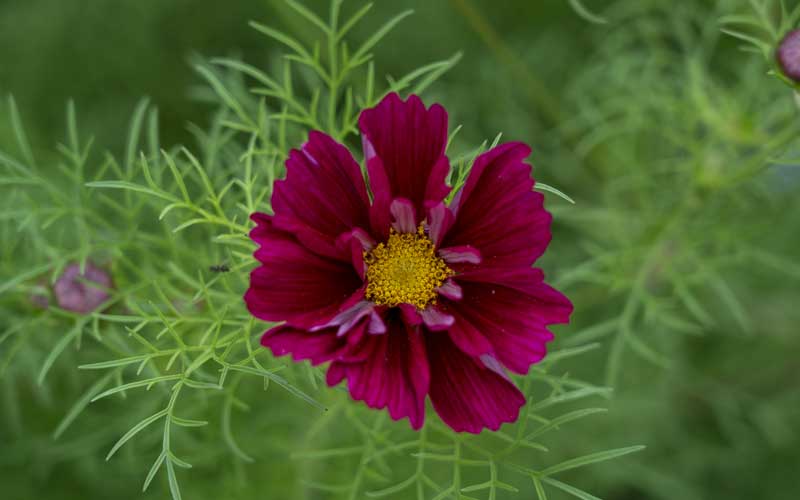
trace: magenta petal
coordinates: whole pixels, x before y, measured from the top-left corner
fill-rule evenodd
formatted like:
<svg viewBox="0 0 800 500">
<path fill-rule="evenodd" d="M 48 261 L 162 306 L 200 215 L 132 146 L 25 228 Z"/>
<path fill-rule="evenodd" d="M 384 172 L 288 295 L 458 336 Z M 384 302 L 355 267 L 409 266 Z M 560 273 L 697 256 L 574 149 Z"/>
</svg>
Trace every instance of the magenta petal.
<svg viewBox="0 0 800 500">
<path fill-rule="evenodd" d="M 336 358 L 347 345 L 346 341 L 336 334 L 336 330 L 332 328 L 323 331 L 311 332 L 301 329 L 297 329 L 287 325 L 280 325 L 269 330 L 262 336 L 261 344 L 269 348 L 276 357 L 291 354 L 293 361 L 309 359 L 313 366 L 330 360 Z"/>
<path fill-rule="evenodd" d="M 391 418 L 397 420 L 408 417 L 413 429 L 420 429 L 424 420 L 424 404 L 430 381 L 430 375 L 425 346 L 418 328 L 406 328 L 401 321 L 390 321 L 388 331 L 382 335 L 369 335 L 364 337 L 361 348 L 367 351 L 362 363 L 343 363 L 334 361 L 329 369 L 327 379 L 328 385 L 334 385 L 346 377 L 350 394 L 355 400 L 362 400 L 370 407 L 379 409 L 388 407 Z"/>
<path fill-rule="evenodd" d="M 417 326 L 423 323 L 423 318 L 417 310 L 415 306 L 406 303 L 402 303 L 398 305 L 398 309 L 400 310 L 401 316 L 406 325 L 411 326 Z"/>
<path fill-rule="evenodd" d="M 369 201 L 360 167 L 346 148 L 321 132 L 312 131 L 306 144 L 299 150 L 292 150 L 286 162 L 287 175 L 285 179 L 275 183 L 272 205 L 275 215 L 275 225 L 282 229 L 296 234 L 297 239 L 317 251 L 320 245 L 332 250 L 336 239 L 339 235 L 356 227 L 368 228 L 368 211 Z"/>
<path fill-rule="evenodd" d="M 449 191 L 445 181 L 450 166 L 444 153 L 447 140 L 447 113 L 440 105 L 434 105 L 427 109 L 419 98 L 412 94 L 405 102 L 395 93 L 390 93 L 375 107 L 362 112 L 359 121 L 370 177 L 370 184 L 377 200 L 379 191 L 388 189 L 390 198 L 402 197 L 411 200 L 418 214 L 425 214 L 425 201 L 436 203 L 442 201 Z M 378 169 L 383 170 L 382 174 L 373 171 Z"/>
<path fill-rule="evenodd" d="M 511 382 L 511 380 L 501 363 L 492 355 L 487 353 L 480 356 L 479 358 L 481 362 L 484 366 L 493 371 L 505 379 Z"/>
<path fill-rule="evenodd" d="M 445 182 L 450 170 L 450 165 L 448 157 L 444 155 L 444 150 L 442 154 L 435 163 L 428 178 L 425 200 L 427 207 L 444 200 L 450 192 L 451 188 Z M 445 116 L 445 125 L 444 130 L 445 138 L 447 135 L 447 125 Z"/>
<path fill-rule="evenodd" d="M 380 334 L 385 333 L 386 329 L 385 325 L 379 314 L 376 310 L 376 306 L 371 302 L 364 300 L 363 299 L 341 308 L 341 312 L 335 316 L 325 324 L 313 327 L 312 330 L 319 330 L 331 327 L 337 327 L 337 335 L 341 336 L 353 329 L 355 325 L 365 318 L 369 318 L 368 327 L 369 334 Z M 364 299 L 364 287 L 361 288 L 358 294 L 354 294 L 352 298 Z"/>
<path fill-rule="evenodd" d="M 455 345 L 463 352 L 472 357 L 478 357 L 485 354 L 494 352 L 494 348 L 492 344 L 482 332 L 462 315 L 454 307 L 447 307 L 443 305 L 454 320 L 454 324 L 448 329 L 448 334 Z"/>
<path fill-rule="evenodd" d="M 366 332 L 372 335 L 376 335 L 385 334 L 387 327 L 382 315 L 382 311 L 377 310 L 380 308 L 376 308 L 370 313 L 368 325 Z"/>
<path fill-rule="evenodd" d="M 349 253 L 352 266 L 362 280 L 365 278 L 366 268 L 364 260 L 364 252 L 372 248 L 374 242 L 368 234 L 358 227 L 350 232 L 341 235 L 337 238 L 336 245 L 337 250 L 341 256 Z"/>
<path fill-rule="evenodd" d="M 391 219 L 390 206 L 392 199 L 392 194 L 390 184 L 384 167 L 382 161 L 379 157 L 374 157 L 367 161 L 367 170 L 370 181 L 370 185 L 373 196 L 372 204 L 369 209 L 369 215 L 372 232 L 379 239 L 384 240 L 388 237 L 391 224 Z"/>
<path fill-rule="evenodd" d="M 480 264 L 482 261 L 482 257 L 480 251 L 474 247 L 467 245 L 456 246 L 439 249 L 438 254 L 446 263 L 451 264 L 463 263 L 474 264 Z"/>
<path fill-rule="evenodd" d="M 437 288 L 437 292 L 444 297 L 453 300 L 460 300 L 463 296 L 463 290 L 455 281 L 451 279 L 447 279 L 441 286 Z"/>
<path fill-rule="evenodd" d="M 268 321 L 287 321 L 290 325 L 301 328 L 310 328 L 324 323 L 338 313 L 340 309 L 362 286 L 362 281 L 350 263 L 328 259 L 312 253 L 297 242 L 293 237 L 274 228 L 269 217 L 264 214 L 254 214 L 253 218 L 258 224 L 250 236 L 262 246 L 255 252 L 255 257 L 263 264 L 251 272 L 250 286 L 245 295 L 245 301 L 251 313 L 258 318 Z"/>
<path fill-rule="evenodd" d="M 428 226 L 429 236 L 435 248 L 438 248 L 447 232 L 454 222 L 454 217 L 450 209 L 443 203 L 438 203 L 428 210 Z"/>
<path fill-rule="evenodd" d="M 453 326 L 455 319 L 453 316 L 444 312 L 436 306 L 430 305 L 420 312 L 423 321 L 430 331 L 443 331 Z"/>
<path fill-rule="evenodd" d="M 361 245 L 363 251 L 371 251 L 375 247 L 376 241 L 364 230 L 360 228 L 356 228 L 350 233 L 351 237 L 359 241 Z"/>
<path fill-rule="evenodd" d="M 488 287 L 495 284 L 499 284 L 507 288 L 515 290 L 531 298 L 531 305 L 537 307 L 539 312 L 548 324 L 561 323 L 568 323 L 573 307 L 569 299 L 557 290 L 544 283 L 544 274 L 540 268 L 491 268 L 479 267 L 461 272 L 458 277 L 460 282 L 470 282 L 476 284 L 481 283 Z"/>
<path fill-rule="evenodd" d="M 459 280 L 463 290 L 463 299 L 458 302 L 444 302 L 441 307 L 456 318 L 456 323 L 450 330 L 450 335 L 459 348 L 472 355 L 488 352 L 486 340 L 497 358 L 504 366 L 517 373 L 524 374 L 528 372 L 530 365 L 539 361 L 546 355 L 548 342 L 554 337 L 546 326 L 550 324 L 567 322 L 572 309 L 571 305 L 565 297 L 541 281 L 541 272 L 534 269 L 516 269 L 516 281 L 500 284 Z"/>
<path fill-rule="evenodd" d="M 507 143 L 494 148 L 477 158 L 464 186 L 457 196 L 452 207 L 457 217 L 441 246 L 445 247 L 471 245 L 479 250 L 484 260 L 483 264 L 493 266 L 531 266 L 546 248 L 551 238 L 550 229 L 551 215 L 543 208 L 543 197 L 540 193 L 532 191 L 531 167 L 523 161 L 530 153 L 530 148 L 522 143 Z"/>
<path fill-rule="evenodd" d="M 273 226 L 272 221 L 272 216 L 260 212 L 256 212 L 250 215 L 251 220 L 257 224 L 252 228 L 249 234 L 250 238 L 260 246 L 268 243 L 275 234 L 277 232 Z"/>
<path fill-rule="evenodd" d="M 488 367 L 479 359 L 468 356 L 455 347 L 447 336 L 442 334 L 429 334 L 426 339 L 431 370 L 430 398 L 435 409 L 444 422 L 457 432 L 479 433 L 485 428 L 495 431 L 504 423 L 515 421 L 518 417 L 520 408 L 525 402 L 524 396 L 507 377 L 497 371 L 497 366 Z"/>
<path fill-rule="evenodd" d="M 417 224 L 414 206 L 411 201 L 403 198 L 395 198 L 390 205 L 390 211 L 394 220 L 392 226 L 398 233 L 415 233 L 417 229 Z"/>
<path fill-rule="evenodd" d="M 346 260 L 350 252 L 344 251 L 338 247 L 335 239 L 314 227 L 293 216 L 279 215 L 277 214 L 272 217 L 273 226 L 280 231 L 294 235 L 298 242 L 311 251 L 319 255 L 339 260 Z"/>
<path fill-rule="evenodd" d="M 334 362 L 329 367 L 326 374 L 326 382 L 328 386 L 332 387 L 339 384 L 346 377 L 347 371 L 346 369 L 347 365 L 342 363 L 338 363 Z"/>
</svg>

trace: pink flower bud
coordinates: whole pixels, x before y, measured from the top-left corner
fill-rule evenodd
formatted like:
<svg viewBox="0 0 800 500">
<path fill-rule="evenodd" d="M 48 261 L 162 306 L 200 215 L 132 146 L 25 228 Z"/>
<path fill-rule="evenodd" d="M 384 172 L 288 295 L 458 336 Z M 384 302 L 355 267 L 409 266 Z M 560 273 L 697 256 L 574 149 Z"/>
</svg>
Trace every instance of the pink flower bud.
<svg viewBox="0 0 800 500">
<path fill-rule="evenodd" d="M 69 264 L 55 283 L 54 292 L 58 305 L 64 309 L 80 313 L 87 314 L 94 311 L 110 297 L 107 291 L 113 286 L 110 276 L 103 270 L 87 262 L 83 274 L 80 273 L 80 267 L 78 263 Z"/>
<path fill-rule="evenodd" d="M 785 76 L 796 82 L 800 82 L 800 30 L 795 30 L 790 32 L 784 37 L 779 46 L 776 53 L 777 60 Z"/>
</svg>

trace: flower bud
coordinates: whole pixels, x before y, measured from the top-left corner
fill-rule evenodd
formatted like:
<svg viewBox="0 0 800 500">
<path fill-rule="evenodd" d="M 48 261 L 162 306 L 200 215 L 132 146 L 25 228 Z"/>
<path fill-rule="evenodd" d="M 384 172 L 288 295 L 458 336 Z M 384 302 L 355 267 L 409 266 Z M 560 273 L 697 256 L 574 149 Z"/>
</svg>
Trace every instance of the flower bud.
<svg viewBox="0 0 800 500">
<path fill-rule="evenodd" d="M 785 76 L 796 82 L 800 83 L 800 29 L 790 32 L 784 37 L 779 46 L 776 53 L 777 60 Z"/>
<path fill-rule="evenodd" d="M 87 314 L 94 311 L 110 297 L 107 291 L 113 286 L 110 276 L 103 270 L 87 262 L 83 274 L 80 273 L 80 267 L 78 263 L 69 264 L 65 269 L 54 285 L 54 292 L 58 305 L 64 309 L 80 313 Z"/>
</svg>

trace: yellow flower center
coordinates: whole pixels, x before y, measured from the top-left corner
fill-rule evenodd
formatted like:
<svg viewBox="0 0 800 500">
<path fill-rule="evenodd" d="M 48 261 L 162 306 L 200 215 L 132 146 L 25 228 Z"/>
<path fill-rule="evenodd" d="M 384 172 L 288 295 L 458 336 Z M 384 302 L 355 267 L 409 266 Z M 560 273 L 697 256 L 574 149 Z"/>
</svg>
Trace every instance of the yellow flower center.
<svg viewBox="0 0 800 500">
<path fill-rule="evenodd" d="M 416 233 L 397 233 L 392 229 L 386 243 L 381 243 L 370 251 L 364 253 L 364 261 L 367 266 L 366 275 L 367 283 L 366 298 L 377 304 L 393 307 L 403 303 L 411 304 L 421 309 L 436 301 L 437 294 L 436 290 L 453 272 L 435 252 L 432 242 L 425 234 L 421 225 Z"/>
</svg>

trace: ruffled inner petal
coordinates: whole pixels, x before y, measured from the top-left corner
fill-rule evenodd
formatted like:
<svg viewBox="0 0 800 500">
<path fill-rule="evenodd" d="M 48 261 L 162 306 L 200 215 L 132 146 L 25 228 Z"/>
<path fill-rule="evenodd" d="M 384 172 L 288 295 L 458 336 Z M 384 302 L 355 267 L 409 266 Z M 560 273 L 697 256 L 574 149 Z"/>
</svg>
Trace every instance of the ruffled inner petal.
<svg viewBox="0 0 800 500">
<path fill-rule="evenodd" d="M 417 221 L 414 207 L 410 200 L 401 198 L 397 198 L 390 204 L 390 212 L 394 221 L 392 225 L 396 232 L 405 233 L 415 233 L 417 229 Z"/>
<path fill-rule="evenodd" d="M 428 223 L 429 236 L 435 248 L 439 248 L 442 241 L 447 232 L 454 222 L 454 216 L 450 209 L 443 203 L 438 203 L 430 208 L 428 211 L 427 223 Z"/>
</svg>

